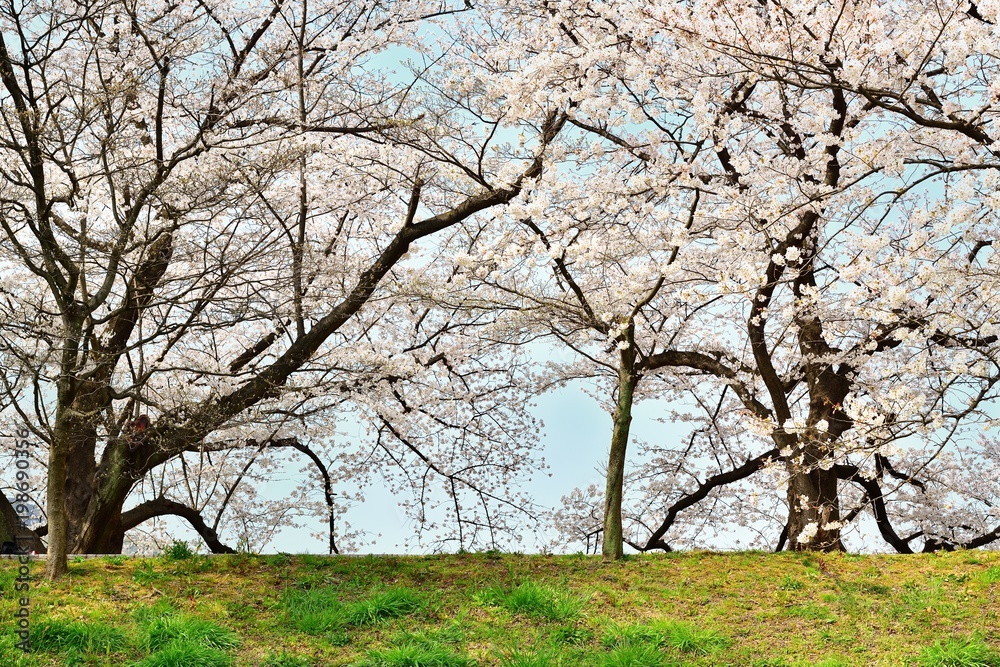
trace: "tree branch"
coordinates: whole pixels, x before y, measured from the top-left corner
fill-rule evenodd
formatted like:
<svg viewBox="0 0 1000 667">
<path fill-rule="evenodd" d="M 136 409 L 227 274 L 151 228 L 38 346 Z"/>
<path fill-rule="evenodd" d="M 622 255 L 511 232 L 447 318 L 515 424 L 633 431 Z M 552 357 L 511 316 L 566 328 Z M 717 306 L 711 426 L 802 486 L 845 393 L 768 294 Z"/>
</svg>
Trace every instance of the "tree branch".
<svg viewBox="0 0 1000 667">
<path fill-rule="evenodd" d="M 122 530 L 127 531 L 152 518 L 167 515 L 173 515 L 186 519 L 191 526 L 201 536 L 213 553 L 236 553 L 235 550 L 221 542 L 215 530 L 208 526 L 198 511 L 183 504 L 161 496 L 155 499 L 145 502 L 122 514 Z"/>
</svg>

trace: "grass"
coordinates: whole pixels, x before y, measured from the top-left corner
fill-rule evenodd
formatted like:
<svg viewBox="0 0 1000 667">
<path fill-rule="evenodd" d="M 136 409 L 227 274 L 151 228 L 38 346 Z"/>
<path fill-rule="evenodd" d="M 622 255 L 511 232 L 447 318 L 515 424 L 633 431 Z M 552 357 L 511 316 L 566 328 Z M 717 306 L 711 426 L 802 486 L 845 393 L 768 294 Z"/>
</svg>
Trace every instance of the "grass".
<svg viewBox="0 0 1000 667">
<path fill-rule="evenodd" d="M 528 652 L 523 652 L 515 651 L 510 654 L 500 657 L 500 663 L 501 667 L 562 667 L 562 662 L 559 653 L 553 650 L 546 650 L 544 649 L 540 651 Z"/>
<path fill-rule="evenodd" d="M 920 667 L 1000 667 L 1000 656 L 992 650 L 977 636 L 971 636 L 966 638 L 950 638 L 925 649 L 920 656 L 919 663 Z"/>
<path fill-rule="evenodd" d="M 136 667 L 231 667 L 233 663 L 232 658 L 224 652 L 212 647 L 181 641 L 177 641 L 167 646 L 162 650 L 153 654 L 136 664 Z"/>
<path fill-rule="evenodd" d="M 53 585 L 40 577 L 42 564 L 32 564 L 31 601 L 32 652 L 19 651 L 14 627 L 16 562 L 0 561 L 0 620 L 0 663 L 4 667 L 408 667 L 1000 667 L 1000 552 L 976 552 L 883 556 L 693 552 L 637 556 L 617 564 L 582 556 L 524 556 L 493 553 L 416 557 L 335 557 L 239 554 L 215 557 L 81 559 L 71 563 L 69 575 Z"/>
<path fill-rule="evenodd" d="M 456 652 L 451 649 L 437 644 L 411 643 L 383 650 L 371 651 L 365 659 L 354 664 L 358 667 L 472 667 L 476 664 L 472 659 Z"/>
<path fill-rule="evenodd" d="M 602 639 L 604 646 L 614 649 L 621 649 L 646 646 L 658 649 L 666 647 L 686 653 L 695 653 L 707 655 L 725 647 L 729 642 L 720 632 L 710 629 L 706 630 L 697 628 L 687 623 L 673 622 L 659 622 L 652 624 L 635 624 L 611 626 L 606 631 Z"/>
<path fill-rule="evenodd" d="M 303 657 L 283 652 L 279 654 L 271 654 L 261 663 L 260 667 L 313 667 L 313 663 Z"/>
<path fill-rule="evenodd" d="M 154 565 L 153 561 L 143 561 L 138 568 L 133 570 L 132 577 L 135 581 L 141 584 L 149 584 L 155 581 L 163 579 L 167 576 L 165 572 L 157 569 Z"/>
<path fill-rule="evenodd" d="M 281 598 L 280 605 L 284 612 L 284 623 L 308 635 L 316 635 L 341 629 L 347 624 L 347 616 L 337 590 L 333 588 L 321 588 L 304 590 L 286 589 Z"/>
<path fill-rule="evenodd" d="M 168 560 L 183 560 L 190 559 L 196 555 L 185 541 L 174 540 L 170 546 L 164 551 L 164 558 Z"/>
<path fill-rule="evenodd" d="M 343 603 L 339 589 L 329 587 L 301 590 L 290 589 L 285 591 L 281 601 L 286 623 L 307 634 L 316 635 L 338 631 L 346 628 L 371 626 L 387 620 L 402 617 L 413 613 L 424 607 L 423 597 L 409 588 L 396 587 L 377 592 L 368 597 L 349 603 Z"/>
<path fill-rule="evenodd" d="M 576 645 L 591 641 L 594 635 L 593 631 L 589 629 L 568 625 L 555 628 L 550 635 L 551 640 L 556 644 Z"/>
<path fill-rule="evenodd" d="M 79 653 L 115 653 L 125 648 L 128 642 L 125 633 L 120 629 L 103 622 L 96 621 L 92 622 L 67 621 L 59 619 L 51 619 L 37 624 L 32 635 L 32 645 L 40 650 L 65 651 Z"/>
<path fill-rule="evenodd" d="M 568 591 L 527 580 L 512 588 L 491 587 L 482 591 L 479 596 L 480 601 L 487 605 L 501 607 L 514 614 L 520 614 L 549 621 L 566 621 L 578 618 L 585 602 L 582 598 L 571 595 Z"/>
<path fill-rule="evenodd" d="M 648 644 L 659 646 L 663 641 L 663 634 L 655 626 L 644 624 L 614 624 L 606 628 L 601 641 L 604 646 L 611 649 L 637 645 Z"/>
<path fill-rule="evenodd" d="M 614 649 L 608 654 L 602 657 L 599 667 L 670 667 L 674 664 L 663 651 L 654 646 L 645 644 L 622 646 Z"/>
<path fill-rule="evenodd" d="M 721 633 L 712 629 L 699 629 L 685 623 L 669 623 L 666 628 L 665 640 L 668 647 L 674 648 L 686 653 L 696 653 L 707 655 L 726 647 L 729 642 Z"/>
<path fill-rule="evenodd" d="M 346 615 L 348 624 L 358 627 L 362 627 L 375 624 L 385 620 L 402 617 L 414 613 L 423 606 L 423 600 L 419 595 L 407 588 L 392 588 L 358 601 L 347 607 Z"/>
<path fill-rule="evenodd" d="M 240 642 L 239 637 L 231 631 L 202 618 L 185 616 L 165 616 L 154 620 L 147 629 L 148 637 L 147 645 L 151 651 L 158 651 L 178 642 L 189 644 L 195 644 L 215 649 L 231 649 L 237 647 Z"/>
</svg>

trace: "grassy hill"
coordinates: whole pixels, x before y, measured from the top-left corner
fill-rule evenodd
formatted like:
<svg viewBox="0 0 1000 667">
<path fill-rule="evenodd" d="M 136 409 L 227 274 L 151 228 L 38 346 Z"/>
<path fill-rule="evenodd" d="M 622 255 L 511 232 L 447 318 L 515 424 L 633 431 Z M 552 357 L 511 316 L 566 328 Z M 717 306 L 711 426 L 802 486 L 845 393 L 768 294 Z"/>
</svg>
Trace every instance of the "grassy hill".
<svg viewBox="0 0 1000 667">
<path fill-rule="evenodd" d="M 226 556 L 136 559 L 122 557 L 71 561 L 69 576 L 55 585 L 31 581 L 31 654 L 14 649 L 15 561 L 0 562 L 0 663 L 3 667 L 91 665 L 159 667 L 303 667 L 309 665 L 353 665 L 359 667 L 597 667 L 875 665 L 953 666 L 1000 665 L 998 601 L 1000 594 L 1000 553 L 979 551 L 917 556 L 872 556 L 736 553 L 694 553 L 638 556 L 609 565 L 593 557 L 480 554 L 421 557 Z M 40 576 L 44 564 L 34 562 L 33 571 Z"/>
</svg>

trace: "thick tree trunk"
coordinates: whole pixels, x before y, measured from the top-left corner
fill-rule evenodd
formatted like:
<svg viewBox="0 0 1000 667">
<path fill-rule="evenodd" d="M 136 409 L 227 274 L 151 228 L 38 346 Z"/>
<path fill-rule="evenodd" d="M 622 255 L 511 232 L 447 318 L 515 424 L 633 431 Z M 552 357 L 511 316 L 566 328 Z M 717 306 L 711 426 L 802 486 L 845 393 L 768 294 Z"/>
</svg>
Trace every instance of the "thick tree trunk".
<svg viewBox="0 0 1000 667">
<path fill-rule="evenodd" d="M 60 486 L 63 490 L 61 507 L 65 529 L 65 548 L 67 553 L 121 553 L 125 533 L 121 527 L 121 513 L 132 484 L 121 477 L 123 473 L 119 467 L 111 476 L 106 473 L 98 475 L 94 458 L 94 446 L 91 438 L 81 431 L 89 430 L 83 424 L 75 424 L 76 432 L 70 434 L 67 445 L 68 453 L 65 457 L 67 470 L 72 471 Z M 53 527 L 58 524 L 53 519 L 53 509 L 57 500 L 53 498 L 52 466 L 50 454 L 49 513 L 49 543 L 51 548 L 53 537 Z"/>
<path fill-rule="evenodd" d="M 67 551 L 74 553 L 120 553 L 124 538 L 121 519 L 123 505 L 138 475 L 128 478 L 132 468 L 124 459 L 123 448 L 108 445 L 99 468 L 96 460 L 99 416 L 112 405 L 110 386 L 114 370 L 127 346 L 142 311 L 149 303 L 170 262 L 173 249 L 171 233 L 160 234 L 149 246 L 147 256 L 129 281 L 122 307 L 109 322 L 105 339 L 92 351 L 96 367 L 85 379 L 76 378 L 72 392 L 65 392 L 60 398 L 60 406 L 66 404 L 63 434 L 67 470 L 73 471 L 63 482 L 65 489 L 62 505 L 66 524 L 65 545 Z M 70 330 L 78 332 L 80 319 Z"/>
<path fill-rule="evenodd" d="M 126 449 L 119 448 L 114 450 L 107 456 L 94 476 L 94 490 L 80 523 L 80 531 L 76 538 L 74 550 L 80 553 L 120 553 L 123 546 L 125 529 L 122 522 L 123 508 L 136 479 L 141 476 L 131 467 L 125 457 Z"/>
<path fill-rule="evenodd" d="M 48 521 L 48 541 L 47 576 L 54 580 L 67 571 L 67 553 L 83 553 L 79 540 L 85 516 L 94 492 L 94 452 L 96 444 L 96 432 L 92 424 L 80 416 L 83 401 L 75 401 L 68 407 L 60 410 L 49 454 L 47 507 Z"/>
<path fill-rule="evenodd" d="M 66 458 L 68 474 L 64 484 L 64 506 L 67 526 L 66 531 L 67 549 L 69 553 L 86 553 L 79 548 L 79 539 L 87 512 L 95 491 L 95 474 L 96 470 L 95 453 L 97 441 L 96 427 L 87 420 L 75 418 L 67 421 L 68 434 Z M 76 413 L 82 407 L 79 400 L 72 408 Z"/>
<path fill-rule="evenodd" d="M 842 551 L 838 489 L 838 479 L 834 470 L 824 470 L 816 465 L 820 458 L 821 450 L 813 444 L 806 447 L 802 464 L 789 464 L 790 475 L 787 492 L 789 509 L 787 545 L 791 551 Z"/>
<path fill-rule="evenodd" d="M 605 560 L 622 559 L 624 539 L 622 524 L 622 513 L 624 468 L 627 454 L 634 389 L 637 383 L 637 377 L 634 372 L 635 352 L 630 335 L 628 339 L 629 347 L 620 353 L 618 393 L 606 480 L 603 540 L 602 554 Z"/>
<path fill-rule="evenodd" d="M 73 550 L 77 553 L 120 553 L 123 547 L 124 539 L 124 530 L 122 526 L 122 511 L 124 503 L 124 499 L 120 502 L 99 500 L 96 496 L 91 511 L 83 526 L 83 530 L 78 537 Z M 98 495 L 103 496 L 104 489 L 100 489 Z"/>
<path fill-rule="evenodd" d="M 118 554 L 122 552 L 124 541 L 124 532 L 121 519 L 122 509 L 119 505 L 118 509 L 111 509 L 108 513 L 108 519 L 99 525 L 100 530 L 93 533 L 87 541 L 78 543 L 75 552 L 93 554 Z"/>
<path fill-rule="evenodd" d="M 72 402 L 62 410 L 54 440 L 61 451 L 60 455 L 65 461 L 66 476 L 60 486 L 63 490 L 61 508 L 65 523 L 65 546 L 67 553 L 94 553 L 83 536 L 87 527 L 88 517 L 108 492 L 97 473 L 96 453 L 98 441 L 97 416 L 111 404 L 107 384 L 102 378 L 99 382 L 77 380 Z M 50 488 L 49 515 L 49 539 L 51 544 L 55 523 L 52 518 L 52 499 Z M 108 516 L 105 521 L 110 521 L 113 528 L 114 516 Z M 50 472 L 49 487 L 54 484 Z M 120 514 L 121 508 L 119 504 L 116 515 Z"/>
<path fill-rule="evenodd" d="M 120 553 L 124 536 L 121 526 L 121 511 L 133 483 L 120 476 L 124 462 L 114 455 L 110 457 L 119 476 L 109 474 L 104 463 L 99 473 L 95 459 L 98 439 L 96 416 L 109 402 L 106 382 L 77 382 L 72 400 L 63 401 L 58 414 L 49 456 L 47 507 L 48 521 L 48 545 L 47 576 L 52 580 L 67 572 L 67 553 Z"/>
</svg>

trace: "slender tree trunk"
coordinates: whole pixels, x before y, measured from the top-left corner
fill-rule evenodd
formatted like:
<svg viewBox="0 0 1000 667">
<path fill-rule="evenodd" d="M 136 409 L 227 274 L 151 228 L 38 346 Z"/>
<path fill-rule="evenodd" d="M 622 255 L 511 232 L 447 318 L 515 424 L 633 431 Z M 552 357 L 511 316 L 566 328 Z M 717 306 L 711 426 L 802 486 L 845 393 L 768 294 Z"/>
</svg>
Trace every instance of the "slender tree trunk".
<svg viewBox="0 0 1000 667">
<path fill-rule="evenodd" d="M 623 543 L 622 512 L 624 469 L 627 453 L 634 390 L 638 380 L 634 371 L 635 355 L 630 326 L 627 337 L 628 347 L 620 352 L 618 397 L 614 418 L 614 426 L 607 470 L 605 500 L 603 540 L 603 556 L 605 560 L 617 560 L 623 557 Z"/>
<path fill-rule="evenodd" d="M 787 494 L 789 508 L 788 531 L 788 549 L 795 551 L 844 551 L 841 539 L 838 488 L 838 478 L 833 470 L 824 470 L 816 465 L 823 451 L 815 445 L 808 445 L 805 450 L 803 464 L 790 465 L 790 475 Z"/>
<path fill-rule="evenodd" d="M 65 494 L 67 475 L 67 450 L 69 449 L 70 427 L 65 414 L 67 408 L 61 408 L 56 420 L 55 430 L 49 451 L 47 494 L 47 518 L 48 522 L 46 576 L 53 581 L 59 578 L 68 571 L 67 555 L 68 545 L 68 524 L 65 503 Z"/>
</svg>

